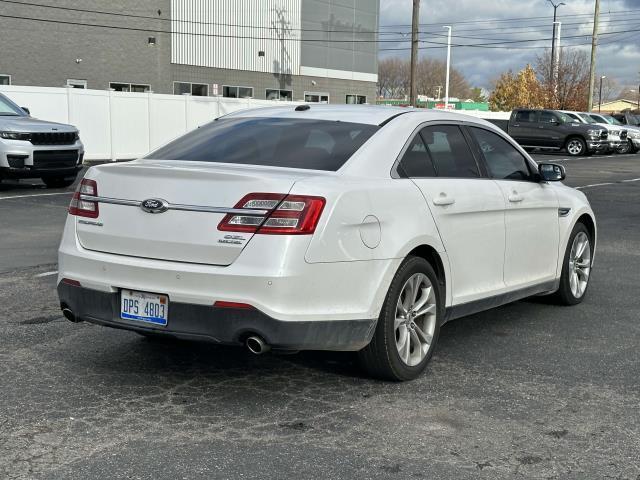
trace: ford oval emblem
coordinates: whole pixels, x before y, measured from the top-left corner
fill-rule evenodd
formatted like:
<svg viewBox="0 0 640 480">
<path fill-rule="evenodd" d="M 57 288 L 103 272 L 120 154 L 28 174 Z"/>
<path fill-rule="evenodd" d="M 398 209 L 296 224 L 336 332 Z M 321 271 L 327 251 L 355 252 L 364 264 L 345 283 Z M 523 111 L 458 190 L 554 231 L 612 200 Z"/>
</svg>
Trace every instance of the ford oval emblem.
<svg viewBox="0 0 640 480">
<path fill-rule="evenodd" d="M 168 210 L 169 206 L 168 202 L 164 200 L 160 199 L 147 199 L 141 202 L 140 207 L 144 212 L 155 214 L 164 212 Z"/>
</svg>

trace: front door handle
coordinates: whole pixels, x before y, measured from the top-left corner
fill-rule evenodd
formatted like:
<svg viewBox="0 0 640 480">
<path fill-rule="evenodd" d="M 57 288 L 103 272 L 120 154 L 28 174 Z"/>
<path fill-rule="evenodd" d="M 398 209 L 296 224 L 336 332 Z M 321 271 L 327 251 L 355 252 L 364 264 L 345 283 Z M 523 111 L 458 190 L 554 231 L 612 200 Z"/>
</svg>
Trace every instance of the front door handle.
<svg viewBox="0 0 640 480">
<path fill-rule="evenodd" d="M 524 199 L 525 198 L 516 191 L 514 189 L 509 196 L 508 198 L 509 202 L 514 203 L 518 203 L 523 201 Z"/>
<path fill-rule="evenodd" d="M 434 205 L 440 206 L 444 206 L 451 205 L 455 203 L 455 199 L 446 195 L 447 194 L 443 192 L 437 197 L 433 198 L 433 201 Z"/>
</svg>

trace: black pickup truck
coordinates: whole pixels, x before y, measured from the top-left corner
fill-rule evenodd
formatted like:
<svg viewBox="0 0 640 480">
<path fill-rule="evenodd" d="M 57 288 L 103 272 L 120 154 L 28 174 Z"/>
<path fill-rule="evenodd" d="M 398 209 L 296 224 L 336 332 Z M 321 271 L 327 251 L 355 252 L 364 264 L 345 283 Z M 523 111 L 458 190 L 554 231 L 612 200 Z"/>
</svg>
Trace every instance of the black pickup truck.
<svg viewBox="0 0 640 480">
<path fill-rule="evenodd" d="M 518 109 L 513 111 L 507 125 L 507 133 L 526 149 L 565 150 L 569 156 L 579 156 L 609 150 L 608 130 L 592 125 L 588 125 L 577 121 L 564 113 L 553 110 L 529 109 Z"/>
</svg>

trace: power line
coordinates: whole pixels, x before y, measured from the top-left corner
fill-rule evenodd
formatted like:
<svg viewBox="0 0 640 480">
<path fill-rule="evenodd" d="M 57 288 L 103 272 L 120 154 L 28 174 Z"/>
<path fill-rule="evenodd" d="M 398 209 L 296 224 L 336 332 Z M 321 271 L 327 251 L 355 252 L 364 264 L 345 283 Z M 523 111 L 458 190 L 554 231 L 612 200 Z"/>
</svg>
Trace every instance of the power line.
<svg viewBox="0 0 640 480">
<path fill-rule="evenodd" d="M 160 34 L 173 34 L 189 36 L 240 39 L 269 40 L 283 40 L 279 37 L 261 37 L 241 35 L 214 34 L 190 32 L 178 32 L 162 30 L 155 30 L 136 27 L 126 27 L 122 26 L 87 23 L 19 16 L 0 14 L 0 18 L 5 18 L 66 25 L 92 27 L 118 30 L 123 31 L 133 31 Z M 452 44 L 453 47 L 464 48 L 500 48 L 504 49 L 517 48 L 505 46 L 523 43 L 536 43 L 551 40 L 547 38 L 537 38 L 535 39 L 510 40 L 482 43 L 470 43 L 464 44 L 460 43 Z M 406 41 L 397 39 L 389 40 L 360 40 L 354 39 L 346 40 L 324 39 L 296 39 L 292 38 L 292 40 L 304 42 L 343 43 L 400 43 Z M 640 32 L 640 30 L 635 29 L 603 33 L 602 35 L 614 35 L 632 33 Z M 442 48 L 446 47 L 446 43 L 423 40 L 419 40 L 420 43 L 433 45 Z M 565 36 L 566 39 L 587 37 L 589 35 L 581 34 L 582 35 Z M 409 48 L 390 48 L 388 49 L 380 49 L 380 51 L 405 50 Z M 528 47 L 539 49 L 539 46 Z M 526 47 L 516 47 L 521 49 Z"/>
<path fill-rule="evenodd" d="M 0 2 L 18 5 L 94 14 L 129 18 L 144 19 L 165 22 L 172 22 L 199 25 L 212 25 L 243 28 L 271 30 L 281 31 L 281 27 L 274 27 L 213 22 L 207 22 L 192 20 L 181 20 L 116 12 L 60 6 L 13 0 L 0 0 Z M 324 33 L 335 33 L 395 35 L 409 36 L 411 32 L 387 32 L 378 30 L 360 31 L 356 29 L 348 30 L 330 30 L 286 27 L 287 31 L 313 32 Z M 455 22 L 443 22 L 454 25 L 463 25 L 502 22 L 527 21 L 552 18 L 547 16 L 540 16 L 536 17 L 526 17 L 499 19 L 474 20 Z M 491 31 L 504 28 L 516 29 L 523 28 L 548 27 L 546 24 L 534 25 L 495 27 L 487 29 L 456 29 L 456 31 Z M 609 21 L 627 22 L 633 20 L 628 17 L 630 12 L 640 12 L 640 9 L 612 12 L 607 15 L 622 15 L 626 17 L 619 19 L 614 19 Z M 563 27 L 570 25 L 576 25 L 585 26 L 592 22 L 563 23 Z M 410 25 L 386 25 L 379 28 L 402 27 L 410 27 Z M 439 23 L 421 24 L 421 26 L 441 26 L 440 22 Z M 576 14 L 571 17 L 589 16 L 592 14 Z M 340 42 L 349 42 L 353 40 L 336 40 Z M 463 38 L 457 34 L 452 37 Z M 430 33 L 425 31 L 420 33 Z"/>
</svg>

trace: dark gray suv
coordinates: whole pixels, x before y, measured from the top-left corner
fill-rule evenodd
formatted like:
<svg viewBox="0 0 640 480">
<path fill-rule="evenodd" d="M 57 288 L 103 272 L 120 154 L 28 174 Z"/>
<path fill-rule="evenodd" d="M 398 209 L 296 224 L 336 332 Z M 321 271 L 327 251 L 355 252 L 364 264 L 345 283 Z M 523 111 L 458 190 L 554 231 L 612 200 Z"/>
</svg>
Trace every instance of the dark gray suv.
<svg viewBox="0 0 640 480">
<path fill-rule="evenodd" d="M 596 152 L 601 152 L 609 150 L 608 133 L 606 128 L 581 123 L 562 112 L 553 110 L 517 109 L 512 112 L 509 122 L 508 129 L 508 134 L 524 147 L 554 150 L 564 150 L 571 156 L 578 156 Z"/>
<path fill-rule="evenodd" d="M 27 110 L 18 106 L 4 95 L 0 94 L 0 181 L 4 178 L 41 178 L 47 187 L 54 188 L 66 187 L 72 184 L 82 167 L 84 148 L 77 129 L 73 126 L 39 120 L 31 117 Z"/>
</svg>

